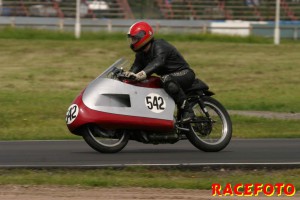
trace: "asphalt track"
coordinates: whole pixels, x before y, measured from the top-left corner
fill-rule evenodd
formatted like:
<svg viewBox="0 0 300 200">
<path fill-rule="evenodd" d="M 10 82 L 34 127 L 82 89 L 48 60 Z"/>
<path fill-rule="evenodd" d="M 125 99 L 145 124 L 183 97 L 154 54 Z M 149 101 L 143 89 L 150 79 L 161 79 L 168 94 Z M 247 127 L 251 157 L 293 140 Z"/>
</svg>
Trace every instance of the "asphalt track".
<svg viewBox="0 0 300 200">
<path fill-rule="evenodd" d="M 37 168 L 57 167 L 92 168 L 98 168 L 111 166 L 113 167 L 136 166 L 182 166 L 214 167 L 227 166 L 266 167 L 300 167 L 300 139 L 233 139 L 229 145 L 224 150 L 214 153 L 209 153 L 200 151 L 194 147 L 187 141 L 181 141 L 175 144 L 164 144 L 158 145 L 144 144 L 131 141 L 128 144 L 121 152 L 114 154 L 105 154 L 99 153 L 90 148 L 83 140 L 74 141 L 0 141 L 0 168 L 16 168 L 20 167 Z"/>
</svg>

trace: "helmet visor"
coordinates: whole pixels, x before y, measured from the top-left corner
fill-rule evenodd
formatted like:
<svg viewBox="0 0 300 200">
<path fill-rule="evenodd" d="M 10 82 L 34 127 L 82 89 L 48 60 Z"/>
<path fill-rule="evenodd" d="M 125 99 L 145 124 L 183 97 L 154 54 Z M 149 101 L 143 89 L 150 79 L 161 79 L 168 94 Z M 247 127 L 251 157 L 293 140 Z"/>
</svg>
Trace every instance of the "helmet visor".
<svg viewBox="0 0 300 200">
<path fill-rule="evenodd" d="M 136 44 L 140 39 L 136 37 L 128 37 L 128 43 L 132 44 Z"/>
<path fill-rule="evenodd" d="M 141 40 L 146 34 L 145 31 L 139 31 L 138 33 L 134 35 L 128 34 L 128 38 L 131 38 L 131 43 L 134 44 Z"/>
</svg>

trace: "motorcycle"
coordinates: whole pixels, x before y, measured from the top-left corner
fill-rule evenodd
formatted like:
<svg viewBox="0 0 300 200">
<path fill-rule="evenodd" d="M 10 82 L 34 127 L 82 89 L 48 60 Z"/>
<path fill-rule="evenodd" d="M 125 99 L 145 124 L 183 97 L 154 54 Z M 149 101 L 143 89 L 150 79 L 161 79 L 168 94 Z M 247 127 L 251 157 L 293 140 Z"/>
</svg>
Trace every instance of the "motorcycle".
<svg viewBox="0 0 300 200">
<path fill-rule="evenodd" d="M 163 88 L 160 78 L 155 76 L 150 76 L 146 80 L 139 82 L 125 77 L 123 68 L 128 62 L 123 57 L 114 63 L 87 86 L 75 99 L 69 108 L 66 114 L 66 123 L 70 132 L 76 135 L 82 136 L 85 141 L 90 147 L 99 152 L 106 153 L 115 153 L 121 151 L 127 144 L 129 140 L 133 140 L 148 144 L 164 144 L 169 143 L 173 144 L 179 141 L 188 139 L 194 146 L 200 150 L 207 152 L 218 152 L 225 148 L 230 142 L 232 135 L 232 123 L 228 113 L 221 103 L 212 97 L 214 94 L 204 82 L 197 78 L 190 89 L 186 92 L 189 102 L 192 106 L 195 116 L 192 120 L 183 123 L 181 120 L 181 109 L 177 108 L 172 98 L 167 94 Z"/>
</svg>

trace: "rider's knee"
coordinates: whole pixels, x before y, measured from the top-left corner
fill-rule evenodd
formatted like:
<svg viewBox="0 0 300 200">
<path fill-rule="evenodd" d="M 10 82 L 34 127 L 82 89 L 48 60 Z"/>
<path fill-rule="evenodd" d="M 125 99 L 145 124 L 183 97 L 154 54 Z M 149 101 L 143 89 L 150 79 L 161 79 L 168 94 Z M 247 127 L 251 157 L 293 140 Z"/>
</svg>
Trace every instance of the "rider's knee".
<svg viewBox="0 0 300 200">
<path fill-rule="evenodd" d="M 174 82 L 170 82 L 166 84 L 166 86 L 165 90 L 170 93 L 173 94 L 177 94 L 179 92 L 179 88 L 177 84 Z"/>
<path fill-rule="evenodd" d="M 179 93 L 180 89 L 177 83 L 173 80 L 172 79 L 170 76 L 164 76 L 163 78 L 162 76 L 162 81 L 164 86 L 164 90 L 165 89 L 167 93 L 171 94 L 175 94 Z"/>
</svg>

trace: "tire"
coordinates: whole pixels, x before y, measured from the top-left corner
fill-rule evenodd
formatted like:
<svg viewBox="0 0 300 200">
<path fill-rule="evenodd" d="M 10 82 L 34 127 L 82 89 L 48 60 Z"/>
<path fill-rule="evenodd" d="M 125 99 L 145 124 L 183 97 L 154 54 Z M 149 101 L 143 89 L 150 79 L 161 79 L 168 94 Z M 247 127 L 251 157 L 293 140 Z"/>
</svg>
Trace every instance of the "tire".
<svg viewBox="0 0 300 200">
<path fill-rule="evenodd" d="M 109 131 L 107 130 L 103 130 L 96 126 L 90 125 L 86 127 L 84 133 L 82 136 L 87 144 L 95 150 L 102 153 L 116 153 L 122 150 L 127 144 L 129 140 L 129 134 L 126 133 L 126 131 L 118 130 Z"/>
<path fill-rule="evenodd" d="M 225 108 L 215 99 L 211 97 L 207 96 L 203 96 L 202 99 L 206 108 L 210 115 L 211 120 L 206 117 L 200 106 L 198 102 L 192 103 L 192 107 L 198 121 L 199 122 L 192 122 L 187 125 L 190 130 L 186 135 L 190 142 L 197 148 L 203 151 L 208 152 L 216 152 L 220 151 L 226 147 L 229 143 L 231 139 L 232 135 L 232 123 L 229 115 Z"/>
</svg>

